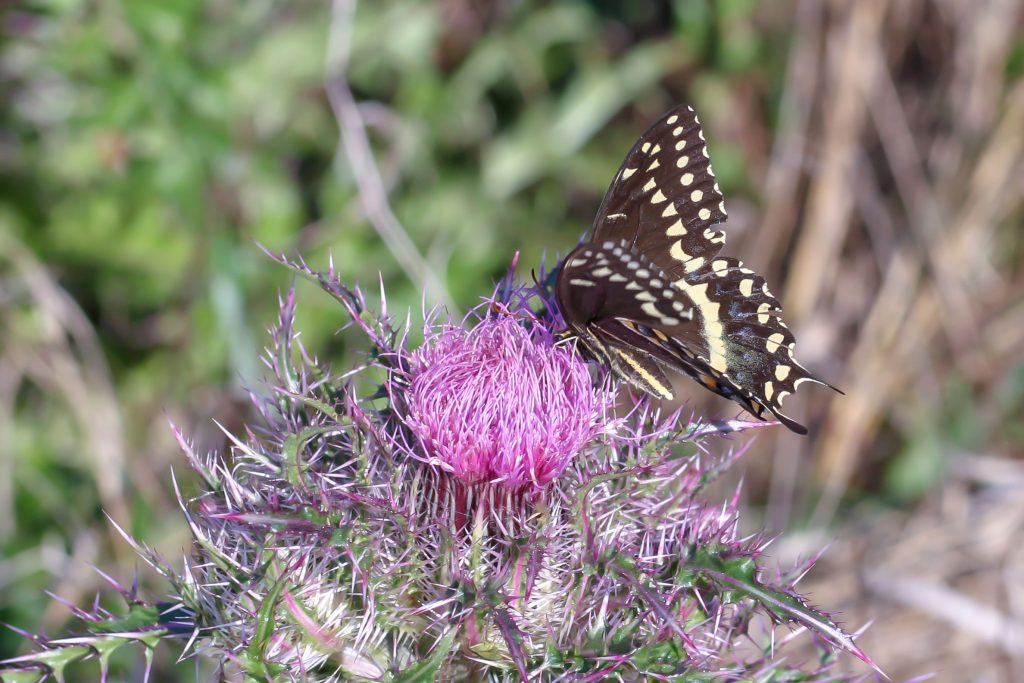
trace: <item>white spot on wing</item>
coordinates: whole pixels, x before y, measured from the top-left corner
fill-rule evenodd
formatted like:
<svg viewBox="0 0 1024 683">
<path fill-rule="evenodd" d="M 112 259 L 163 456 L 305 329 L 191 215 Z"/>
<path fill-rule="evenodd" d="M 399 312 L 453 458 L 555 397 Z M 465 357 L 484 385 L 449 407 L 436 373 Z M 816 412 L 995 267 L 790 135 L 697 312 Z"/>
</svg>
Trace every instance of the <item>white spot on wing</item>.
<svg viewBox="0 0 1024 683">
<path fill-rule="evenodd" d="M 709 220 L 711 213 L 707 208 L 701 208 L 698 213 L 699 218 L 702 220 Z"/>
<path fill-rule="evenodd" d="M 662 217 L 665 218 L 677 215 L 677 211 L 674 205 L 674 203 L 670 203 L 665 209 L 662 214 Z"/>
<path fill-rule="evenodd" d="M 694 180 L 694 175 L 691 173 L 686 173 L 681 176 L 680 181 L 683 186 L 688 186 L 692 184 Z"/>
<path fill-rule="evenodd" d="M 663 202 L 667 199 L 660 189 L 651 197 L 651 204 L 658 204 Z"/>
<path fill-rule="evenodd" d="M 700 201 L 703 197 L 703 192 L 700 190 L 694 190 L 691 194 L 690 199 L 694 202 Z"/>
<path fill-rule="evenodd" d="M 790 375 L 791 367 L 787 365 L 778 365 L 775 370 L 775 376 L 778 381 L 783 381 Z"/>
<path fill-rule="evenodd" d="M 743 296 L 747 297 L 751 296 L 752 292 L 753 280 L 748 278 L 742 280 L 739 287 L 740 291 Z"/>
<path fill-rule="evenodd" d="M 575 279 L 570 279 L 570 284 L 578 286 L 592 287 L 596 284 L 589 280 L 581 279 L 573 278 Z"/>
<path fill-rule="evenodd" d="M 642 188 L 644 192 L 646 192 L 656 187 L 656 181 L 652 178 Z"/>
<path fill-rule="evenodd" d="M 630 178 L 636 172 L 637 168 L 627 168 L 623 170 L 622 175 L 623 180 Z"/>
</svg>

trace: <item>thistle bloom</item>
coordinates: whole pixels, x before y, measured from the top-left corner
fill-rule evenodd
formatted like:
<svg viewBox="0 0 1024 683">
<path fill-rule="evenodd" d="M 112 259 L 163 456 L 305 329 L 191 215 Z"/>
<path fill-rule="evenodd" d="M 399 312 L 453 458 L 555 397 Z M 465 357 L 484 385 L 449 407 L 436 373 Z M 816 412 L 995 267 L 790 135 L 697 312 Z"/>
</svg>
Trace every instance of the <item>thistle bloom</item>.
<svg viewBox="0 0 1024 683">
<path fill-rule="evenodd" d="M 651 680 L 850 681 L 856 678 L 835 671 L 834 647 L 870 661 L 827 615 L 809 606 L 793 586 L 810 564 L 768 579 L 759 565 L 765 539 L 738 535 L 739 499 L 710 500 L 705 486 L 735 458 L 733 453 L 713 457 L 710 447 L 719 427 L 666 418 L 644 401 L 622 418 L 612 419 L 611 386 L 598 382 L 573 350 L 554 345 L 551 330 L 560 327 L 549 286 L 527 291 L 506 283 L 491 302 L 495 311 L 467 328 L 426 323 L 422 348 L 411 350 L 386 316 L 369 313 L 361 293 L 345 286 L 333 271 L 323 274 L 280 258 L 295 271 L 318 281 L 342 306 L 372 348 L 378 371 L 333 373 L 303 349 L 294 328 L 295 297 L 285 298 L 265 361 L 272 376 L 265 392 L 253 394 L 261 425 L 232 440 L 231 455 L 199 454 L 176 432 L 200 487 L 196 499 L 178 499 L 195 541 L 179 569 L 133 538 L 126 537 L 169 584 L 172 602 L 152 604 L 122 586 L 129 613 L 119 618 L 99 607 L 75 613 L 90 625 L 88 634 L 57 641 L 33 635 L 38 651 L 0 664 L 22 680 L 61 679 L 69 663 L 97 657 L 105 680 L 107 655 L 131 641 L 151 651 L 159 642 L 180 637 L 189 653 L 217 660 L 226 680 L 318 681 L 548 681 Z M 805 666 L 778 655 L 770 637 L 751 649 L 756 633 L 781 622 L 807 627 L 820 636 L 818 660 Z M 764 424 L 733 422 L 732 431 Z"/>
<path fill-rule="evenodd" d="M 555 347 L 551 333 L 538 322 L 524 324 L 510 316 L 485 318 L 470 330 L 449 325 L 431 334 L 422 347 L 411 353 L 406 423 L 415 436 L 422 455 L 462 481 L 500 483 L 511 488 L 541 488 L 560 475 L 573 457 L 599 432 L 609 402 L 607 392 L 595 387 L 586 365 L 571 347 Z"/>
</svg>

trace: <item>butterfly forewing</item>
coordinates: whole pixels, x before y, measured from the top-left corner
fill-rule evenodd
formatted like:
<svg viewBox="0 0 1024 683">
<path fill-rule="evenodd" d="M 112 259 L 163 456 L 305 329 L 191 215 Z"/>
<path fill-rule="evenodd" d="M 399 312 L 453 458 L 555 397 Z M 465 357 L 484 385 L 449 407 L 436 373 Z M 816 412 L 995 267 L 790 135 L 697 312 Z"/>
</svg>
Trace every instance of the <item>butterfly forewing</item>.
<svg viewBox="0 0 1024 683">
<path fill-rule="evenodd" d="M 716 255 L 726 243 L 724 233 L 712 227 L 726 219 L 724 200 L 712 170 L 704 137 L 696 115 L 689 107 L 678 107 L 646 131 L 627 156 L 606 194 L 593 228 L 591 240 L 624 239 L 659 266 L 670 277 L 677 279 L 698 268 Z"/>
<path fill-rule="evenodd" d="M 725 241 L 724 233 L 713 227 L 726 219 L 723 199 L 710 164 L 705 141 L 697 117 L 688 106 L 671 111 L 645 133 L 631 150 L 606 194 L 588 240 L 572 251 L 563 263 L 557 284 L 557 298 L 566 322 L 594 356 L 610 365 L 616 373 L 647 393 L 671 399 L 672 390 L 659 364 L 687 373 L 709 389 L 741 404 L 760 418 L 772 413 L 789 428 L 802 434 L 807 430 L 781 412 L 781 401 L 805 381 L 818 381 L 793 359 L 794 338 L 780 318 L 780 306 L 761 277 L 734 259 L 718 255 Z"/>
</svg>

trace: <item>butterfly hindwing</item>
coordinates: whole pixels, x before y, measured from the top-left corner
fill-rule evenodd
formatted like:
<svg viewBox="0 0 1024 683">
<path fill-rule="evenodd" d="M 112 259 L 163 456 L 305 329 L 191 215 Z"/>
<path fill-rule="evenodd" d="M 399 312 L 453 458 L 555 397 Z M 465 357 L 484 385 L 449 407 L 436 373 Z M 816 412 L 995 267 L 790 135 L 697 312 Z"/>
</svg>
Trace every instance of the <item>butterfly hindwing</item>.
<svg viewBox="0 0 1024 683">
<path fill-rule="evenodd" d="M 782 321 L 780 304 L 771 294 L 763 278 L 730 257 L 718 256 L 726 237 L 713 226 L 726 218 L 722 195 L 715 180 L 698 120 L 690 107 L 678 107 L 644 133 L 628 155 L 605 196 L 589 238 L 566 257 L 557 281 L 556 294 L 565 322 L 595 356 L 609 364 L 616 373 L 645 392 L 671 399 L 672 390 L 660 366 L 667 366 L 689 375 L 709 389 L 741 404 L 758 417 L 773 415 L 795 432 L 806 433 L 805 428 L 781 412 L 781 401 L 805 381 L 820 382 L 793 359 L 794 337 Z"/>
</svg>

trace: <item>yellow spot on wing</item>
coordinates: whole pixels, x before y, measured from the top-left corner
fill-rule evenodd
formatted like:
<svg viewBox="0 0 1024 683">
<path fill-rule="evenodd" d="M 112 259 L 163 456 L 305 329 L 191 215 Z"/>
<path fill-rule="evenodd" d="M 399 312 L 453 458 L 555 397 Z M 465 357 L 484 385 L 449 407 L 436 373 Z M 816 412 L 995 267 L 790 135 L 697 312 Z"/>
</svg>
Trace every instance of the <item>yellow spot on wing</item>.
<svg viewBox="0 0 1024 683">
<path fill-rule="evenodd" d="M 660 189 L 651 197 L 651 204 L 657 204 L 666 201 L 666 197 Z"/>
<path fill-rule="evenodd" d="M 767 381 L 764 386 L 764 395 L 766 399 L 771 400 L 774 393 L 774 387 L 772 381 Z"/>
<path fill-rule="evenodd" d="M 682 240 L 677 240 L 670 248 L 670 256 L 678 261 L 684 262 L 690 260 L 690 255 L 684 251 L 682 244 Z M 673 234 L 670 231 L 669 234 Z"/>
<path fill-rule="evenodd" d="M 658 319 L 663 319 L 663 315 L 654 303 L 646 302 L 641 305 L 641 310 L 643 311 L 652 317 Z M 638 295 L 638 299 L 640 298 Z"/>
<path fill-rule="evenodd" d="M 751 296 L 752 292 L 753 280 L 748 278 L 742 280 L 739 287 L 740 291 L 743 296 L 747 297 Z"/>
<path fill-rule="evenodd" d="M 622 178 L 627 179 L 631 177 L 636 172 L 637 168 L 626 168 L 622 173 Z"/>
<path fill-rule="evenodd" d="M 656 183 L 654 179 L 652 177 L 642 188 L 644 192 L 648 191 L 656 187 Z"/>
<path fill-rule="evenodd" d="M 766 342 L 766 348 L 770 354 L 777 351 L 786 337 L 781 333 L 776 332 L 769 336 Z"/>
<path fill-rule="evenodd" d="M 791 367 L 787 365 L 778 365 L 775 370 L 775 376 L 779 381 L 783 381 L 790 375 Z"/>
<path fill-rule="evenodd" d="M 705 261 L 704 257 L 697 257 L 689 260 L 684 264 L 684 269 L 686 273 L 691 273 L 695 271 L 704 265 Z"/>
<path fill-rule="evenodd" d="M 703 235 L 706 239 L 714 243 L 724 243 L 725 239 L 724 233 L 719 232 L 709 227 L 704 230 Z M 699 213 L 700 217 L 703 218 L 705 213 L 709 213 L 706 209 L 702 209 Z"/>
<path fill-rule="evenodd" d="M 671 236 L 681 236 L 687 234 L 687 232 L 681 220 L 678 220 L 666 230 L 666 235 Z M 678 241 L 673 247 L 674 250 L 678 245 L 681 250 L 681 245 Z M 679 260 L 685 260 L 685 253 L 682 258 L 676 257 Z"/>
<path fill-rule="evenodd" d="M 669 217 L 677 215 L 677 212 L 674 203 L 670 203 L 662 213 L 662 217 Z"/>
<path fill-rule="evenodd" d="M 629 354 L 619 348 L 613 347 L 616 352 L 631 368 L 647 382 L 649 386 L 655 390 L 663 399 L 671 400 L 674 396 L 670 389 L 663 384 Z"/>
<path fill-rule="evenodd" d="M 703 335 L 709 347 L 709 363 L 712 368 L 724 374 L 728 369 L 728 364 L 726 358 L 726 346 L 723 338 L 724 328 L 718 316 L 720 304 L 709 299 L 707 295 L 708 283 L 692 285 L 683 278 L 673 283 L 676 287 L 685 292 L 694 302 L 702 314 L 703 324 Z"/>
</svg>

